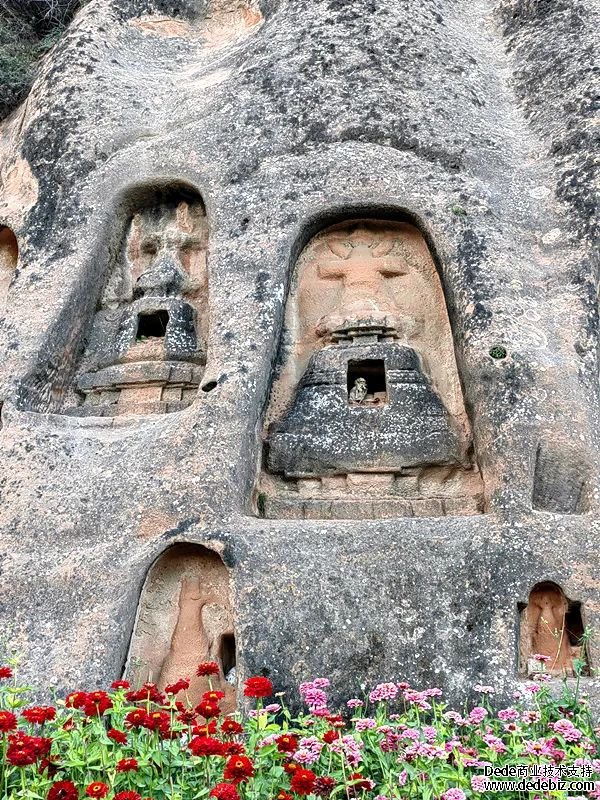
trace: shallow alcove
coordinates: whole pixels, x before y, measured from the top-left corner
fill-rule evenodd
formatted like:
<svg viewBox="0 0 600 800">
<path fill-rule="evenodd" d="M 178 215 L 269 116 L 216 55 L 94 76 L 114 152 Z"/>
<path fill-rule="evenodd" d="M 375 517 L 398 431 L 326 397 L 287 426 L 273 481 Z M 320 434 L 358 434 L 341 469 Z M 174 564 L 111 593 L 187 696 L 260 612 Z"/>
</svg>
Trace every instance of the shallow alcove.
<svg viewBox="0 0 600 800">
<path fill-rule="evenodd" d="M 361 518 L 479 514 L 483 507 L 483 485 L 474 454 L 470 422 L 465 407 L 455 354 L 453 334 L 439 271 L 424 236 L 411 221 L 374 216 L 339 220 L 312 235 L 301 251 L 293 271 L 276 369 L 263 431 L 264 444 L 262 469 L 255 495 L 255 512 L 268 517 Z"/>
<path fill-rule="evenodd" d="M 124 675 L 136 686 L 146 681 L 156 682 L 161 689 L 181 678 L 192 679 L 188 693 L 193 702 L 198 702 L 202 693 L 208 689 L 207 679 L 196 677 L 197 664 L 204 661 L 216 661 L 220 669 L 219 675 L 213 678 L 213 687 L 225 692 L 224 709 L 231 710 L 235 707 L 236 645 L 228 572 L 221 558 L 213 551 L 199 545 L 189 544 L 178 544 L 165 551 L 149 570 L 140 599 Z"/>
<path fill-rule="evenodd" d="M 569 676 L 575 674 L 574 661 L 578 659 L 584 662 L 583 674 L 589 674 L 589 654 L 584 635 L 585 628 L 582 613 L 582 602 L 570 600 L 559 585 L 551 581 L 544 581 L 537 584 L 531 589 L 527 602 L 518 604 L 520 630 L 519 641 L 519 672 L 526 677 L 541 671 L 540 663 L 532 657 L 539 654 L 548 658 L 543 669 L 548 673 L 557 676 Z"/>
<path fill-rule="evenodd" d="M 0 311 L 4 311 L 6 306 L 8 291 L 16 270 L 19 256 L 19 248 L 17 239 L 13 231 L 7 226 L 0 226 Z"/>
<path fill-rule="evenodd" d="M 585 458 L 578 449 L 566 444 L 562 446 L 558 444 L 545 443 L 538 446 L 535 463 L 532 498 L 532 506 L 534 510 L 564 514 L 581 514 L 589 510 L 589 478 L 590 470 Z"/>
</svg>

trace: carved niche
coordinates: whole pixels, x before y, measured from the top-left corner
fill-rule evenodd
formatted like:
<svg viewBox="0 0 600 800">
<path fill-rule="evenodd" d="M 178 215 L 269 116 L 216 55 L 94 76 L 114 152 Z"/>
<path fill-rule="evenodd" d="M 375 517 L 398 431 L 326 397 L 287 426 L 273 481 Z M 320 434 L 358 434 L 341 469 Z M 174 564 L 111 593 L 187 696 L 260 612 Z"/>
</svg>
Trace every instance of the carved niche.
<svg viewBox="0 0 600 800">
<path fill-rule="evenodd" d="M 282 345 L 265 423 L 263 468 L 256 495 L 257 513 L 269 517 L 348 518 L 474 514 L 482 512 L 482 481 L 473 456 L 470 424 L 465 410 L 443 290 L 433 259 L 419 230 L 409 223 L 360 219 L 331 226 L 313 238 L 299 257 L 287 304 Z"/>
<path fill-rule="evenodd" d="M 208 678 L 196 676 L 197 665 L 204 661 L 214 661 L 219 665 L 220 675 L 211 677 L 213 689 L 222 691 L 226 694 L 221 706 L 226 714 L 236 707 L 236 643 L 227 569 L 219 555 L 198 545 L 177 545 L 166 551 L 150 570 L 141 596 L 125 673 L 135 687 L 147 681 L 156 682 L 161 690 L 181 678 L 189 678 L 191 682 L 188 694 L 194 705 L 200 701 L 202 693 L 209 690 Z"/>
<path fill-rule="evenodd" d="M 7 298 L 9 287 L 14 276 L 17 265 L 19 253 L 18 243 L 15 235 L 9 227 L 5 226 L 0 226 L 0 314 L 3 314 L 6 309 Z"/>
<path fill-rule="evenodd" d="M 559 585 L 548 581 L 535 585 L 529 594 L 528 603 L 520 605 L 520 672 L 528 676 L 541 672 L 540 662 L 533 658 L 534 654 L 549 657 L 543 668 L 546 673 L 557 676 L 570 676 L 574 674 L 573 660 L 578 659 L 587 660 L 587 653 L 582 645 L 584 629 L 580 602 L 569 600 Z"/>
<path fill-rule="evenodd" d="M 117 261 L 107 283 L 97 311 L 77 379 L 76 389 L 81 399 L 80 405 L 67 412 L 75 415 L 112 416 L 133 413 L 166 413 L 183 409 L 195 400 L 206 360 L 206 343 L 208 331 L 208 280 L 206 258 L 208 231 L 206 216 L 200 199 L 178 190 L 166 190 L 155 194 L 151 201 L 133 214 Z"/>
</svg>

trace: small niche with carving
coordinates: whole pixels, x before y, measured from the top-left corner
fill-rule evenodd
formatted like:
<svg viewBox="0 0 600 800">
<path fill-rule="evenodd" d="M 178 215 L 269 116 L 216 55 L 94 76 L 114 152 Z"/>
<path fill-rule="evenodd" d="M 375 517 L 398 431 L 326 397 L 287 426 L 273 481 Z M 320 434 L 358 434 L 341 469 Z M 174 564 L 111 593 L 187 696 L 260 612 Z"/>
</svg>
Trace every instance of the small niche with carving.
<svg viewBox="0 0 600 800">
<path fill-rule="evenodd" d="M 575 661 L 581 664 L 581 674 L 590 675 L 589 656 L 582 611 L 582 602 L 568 599 L 559 584 L 549 581 L 545 581 L 535 585 L 529 595 L 528 602 L 518 604 L 520 624 L 519 659 L 519 674 L 529 677 L 537 673 L 544 672 L 554 676 L 571 676 L 575 674 Z M 543 656 L 543 661 L 536 659 L 538 655 Z"/>
<path fill-rule="evenodd" d="M 349 361 L 347 376 L 348 399 L 350 404 L 375 406 L 383 404 L 387 401 L 387 393 L 385 369 L 385 362 L 381 359 L 368 359 L 360 361 Z"/>
<path fill-rule="evenodd" d="M 155 681 L 161 689 L 183 677 L 191 680 L 188 696 L 195 705 L 208 688 L 208 679 L 196 676 L 196 665 L 203 661 L 215 661 L 219 667 L 219 675 L 212 678 L 214 689 L 226 693 L 221 705 L 226 713 L 234 711 L 236 703 L 236 642 L 230 592 L 228 572 L 221 558 L 214 552 L 199 545 L 179 544 L 166 551 L 150 569 L 142 591 L 124 676 L 136 687 L 146 681 Z"/>
<path fill-rule="evenodd" d="M 465 408 L 454 352 L 454 343 L 440 278 L 422 233 L 410 223 L 361 218 L 336 224 L 316 235 L 302 251 L 293 276 L 287 303 L 277 368 L 263 430 L 263 463 L 255 494 L 255 511 L 259 516 L 322 519 L 480 514 L 483 510 L 483 485 L 474 454 L 470 424 Z"/>
<path fill-rule="evenodd" d="M 167 413 L 184 409 L 196 398 L 204 371 L 208 330 L 208 276 L 206 262 L 208 227 L 203 204 L 199 196 L 189 188 L 177 185 L 158 189 L 139 190 L 130 203 L 130 211 L 116 262 L 112 266 L 96 313 L 92 321 L 84 354 L 79 367 L 71 404 L 67 406 L 66 413 L 79 416 L 114 416 L 132 414 Z"/>
<path fill-rule="evenodd" d="M 13 231 L 7 226 L 0 226 L 0 312 L 3 312 L 6 308 L 7 297 L 9 288 L 15 273 L 19 256 L 19 249 L 17 239 Z"/>
</svg>

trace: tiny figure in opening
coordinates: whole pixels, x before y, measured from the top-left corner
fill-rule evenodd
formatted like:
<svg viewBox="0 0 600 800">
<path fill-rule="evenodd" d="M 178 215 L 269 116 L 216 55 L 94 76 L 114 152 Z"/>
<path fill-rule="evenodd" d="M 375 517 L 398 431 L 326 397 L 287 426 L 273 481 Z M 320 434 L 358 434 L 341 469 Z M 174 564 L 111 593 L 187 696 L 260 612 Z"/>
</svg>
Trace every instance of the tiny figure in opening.
<svg viewBox="0 0 600 800">
<path fill-rule="evenodd" d="M 360 404 L 364 401 L 367 395 L 368 388 L 367 387 L 367 383 L 365 379 L 359 376 L 356 380 L 352 388 L 349 393 L 349 401 Z"/>
</svg>

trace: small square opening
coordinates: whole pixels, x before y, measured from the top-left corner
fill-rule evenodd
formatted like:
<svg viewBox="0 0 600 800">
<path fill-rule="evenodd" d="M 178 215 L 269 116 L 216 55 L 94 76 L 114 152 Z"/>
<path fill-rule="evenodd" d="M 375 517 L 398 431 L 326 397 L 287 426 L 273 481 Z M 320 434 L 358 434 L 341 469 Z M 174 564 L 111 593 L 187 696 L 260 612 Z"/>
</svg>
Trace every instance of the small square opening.
<svg viewBox="0 0 600 800">
<path fill-rule="evenodd" d="M 136 337 L 137 342 L 148 338 L 164 338 L 166 333 L 167 327 L 169 320 L 169 315 L 167 311 L 162 310 L 151 312 L 138 314 L 138 323 Z"/>
<path fill-rule="evenodd" d="M 349 405 L 375 405 L 387 403 L 387 389 L 384 359 L 366 359 L 358 361 L 349 361 L 347 368 L 347 388 Z"/>
</svg>

